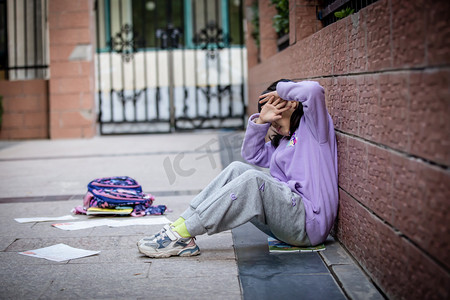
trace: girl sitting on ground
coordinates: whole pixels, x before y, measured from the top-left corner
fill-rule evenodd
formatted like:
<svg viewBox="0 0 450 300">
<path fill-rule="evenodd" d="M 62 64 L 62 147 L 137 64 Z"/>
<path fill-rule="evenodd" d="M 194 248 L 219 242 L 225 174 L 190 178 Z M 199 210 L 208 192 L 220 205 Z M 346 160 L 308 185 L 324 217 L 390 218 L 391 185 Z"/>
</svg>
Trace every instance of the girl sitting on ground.
<svg viewBox="0 0 450 300">
<path fill-rule="evenodd" d="M 337 213 L 338 202 L 336 141 L 332 119 L 328 113 L 325 104 L 324 89 L 316 82 L 310 81 L 296 82 L 280 80 L 269 87 L 267 92 L 260 96 L 261 110 L 259 114 L 252 115 L 249 119 L 242 147 L 242 156 L 248 163 L 269 169 L 270 174 L 260 171 L 245 163 L 233 162 L 228 166 L 200 193 L 191 202 L 189 207 L 174 223 L 164 226 L 157 234 L 140 240 L 137 245 L 140 252 L 150 257 L 189 256 L 197 255 L 201 252 L 195 241 L 195 236 L 206 233 L 210 235 L 237 227 L 249 221 L 267 234 L 286 243 L 296 246 L 313 246 L 324 242 L 333 226 Z M 276 133 L 269 142 L 264 141 L 270 126 Z"/>
</svg>

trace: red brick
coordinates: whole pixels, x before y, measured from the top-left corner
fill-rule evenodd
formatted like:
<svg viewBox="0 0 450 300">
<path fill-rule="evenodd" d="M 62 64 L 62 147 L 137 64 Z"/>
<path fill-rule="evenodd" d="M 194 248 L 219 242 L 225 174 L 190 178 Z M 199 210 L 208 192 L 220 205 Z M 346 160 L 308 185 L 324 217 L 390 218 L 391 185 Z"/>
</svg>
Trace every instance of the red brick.
<svg viewBox="0 0 450 300">
<path fill-rule="evenodd" d="M 24 81 L 12 81 L 0 80 L 0 92 L 4 99 L 8 97 L 15 96 L 23 95 L 24 89 L 23 85 Z"/>
<path fill-rule="evenodd" d="M 60 118 L 61 113 L 60 112 L 56 112 L 53 110 L 51 110 L 49 115 L 50 119 L 50 126 L 49 126 L 51 130 L 52 130 L 56 129 L 61 128 L 62 121 L 61 120 L 61 116 Z"/>
<path fill-rule="evenodd" d="M 391 223 L 423 249 L 427 251 L 448 268 L 450 267 L 450 231 L 447 220 L 450 213 L 450 176 L 446 171 L 440 169 L 415 160 L 406 158 L 400 155 L 391 154 L 388 164 L 392 169 L 393 186 L 392 187 L 393 214 L 396 218 Z"/>
<path fill-rule="evenodd" d="M 22 82 L 23 90 L 24 94 L 29 95 L 39 95 L 44 97 L 44 99 L 47 95 L 48 81 L 46 80 L 41 80 L 37 79 L 39 80 L 26 80 Z"/>
<path fill-rule="evenodd" d="M 391 1 L 393 15 L 392 22 L 392 37 L 393 59 L 393 67 L 422 66 L 425 62 L 425 51 L 426 35 L 425 16 L 426 10 L 424 10 L 425 0 L 406 1 L 396 0 Z"/>
<path fill-rule="evenodd" d="M 399 230 L 423 249 L 425 249 L 444 264 L 450 264 L 450 242 L 446 219 L 450 211 L 450 204 L 446 199 L 450 198 L 450 176 L 445 171 L 407 157 L 338 133 L 337 138 L 338 144 L 339 184 L 344 190 L 362 203 L 381 218 Z"/>
<path fill-rule="evenodd" d="M 67 62 L 59 61 L 61 62 L 56 62 L 51 64 L 51 69 L 50 67 L 52 79 L 58 78 L 71 77 L 76 77 L 82 75 L 82 72 L 80 62 L 76 61 L 65 61 Z"/>
<path fill-rule="evenodd" d="M 336 133 L 337 146 L 338 162 L 338 177 L 339 175 L 338 181 L 339 185 L 345 189 L 349 189 L 349 181 L 350 179 L 348 175 L 350 174 L 349 169 L 350 165 L 349 162 L 349 158 L 348 139 L 346 135 L 340 133 Z"/>
<path fill-rule="evenodd" d="M 79 61 L 80 71 L 80 75 L 83 76 L 90 76 L 94 77 L 95 75 L 95 70 L 93 61 Z"/>
<path fill-rule="evenodd" d="M 268 1 L 259 0 L 259 14 L 260 36 L 260 51 L 261 61 L 265 60 L 277 53 L 277 35 L 275 30 L 272 25 L 272 17 L 276 14 L 276 10 L 274 5 L 270 5 Z"/>
<path fill-rule="evenodd" d="M 58 80 L 56 79 L 53 79 L 49 80 L 49 94 L 50 104 L 52 101 L 52 97 L 56 94 L 61 93 L 60 90 L 60 84 Z"/>
<path fill-rule="evenodd" d="M 390 35 L 390 20 L 389 1 L 385 0 L 381 0 L 365 8 L 365 12 L 367 28 L 367 48 L 368 70 L 382 70 L 392 67 Z"/>
<path fill-rule="evenodd" d="M 334 26 L 334 31 L 332 44 L 333 54 L 333 74 L 342 74 L 348 72 L 348 51 L 349 53 L 348 45 L 349 47 L 348 40 L 347 31 L 349 20 L 349 18 L 345 18 L 329 26 Z"/>
<path fill-rule="evenodd" d="M 350 16 L 349 19 L 347 28 L 348 32 L 348 72 L 358 72 L 367 70 L 367 56 L 366 35 L 366 31 L 365 10 Z"/>
<path fill-rule="evenodd" d="M 77 77 L 79 78 L 73 77 L 75 78 L 64 78 L 54 79 L 50 80 L 50 87 L 51 95 L 56 94 L 76 93 L 87 92 L 91 92 L 91 81 L 89 77 Z"/>
<path fill-rule="evenodd" d="M 47 128 L 48 124 L 48 117 L 46 112 L 36 112 L 34 113 L 28 113 L 24 116 L 25 118 L 25 127 L 28 128 L 33 128 L 31 127 L 39 128 L 39 127 L 43 128 Z"/>
<path fill-rule="evenodd" d="M 295 44 L 297 40 L 296 33 L 297 21 L 295 17 L 296 15 L 296 7 L 295 0 L 289 0 L 289 44 L 291 45 Z"/>
<path fill-rule="evenodd" d="M 326 101 L 327 109 L 330 114 L 332 118 L 334 127 L 338 128 L 336 124 L 339 124 L 340 120 L 339 119 L 339 111 L 338 107 L 341 97 L 339 90 L 338 79 L 334 78 L 331 79 L 327 81 L 327 85 L 328 86 L 324 87 L 325 93 L 325 97 Z"/>
<path fill-rule="evenodd" d="M 333 119 L 335 128 L 350 133 L 357 134 L 358 130 L 358 92 L 356 78 L 354 77 L 338 77 L 333 80 L 333 84 L 327 94 L 328 98 L 332 99 L 330 102 L 329 111 Z"/>
<path fill-rule="evenodd" d="M 95 136 L 96 136 L 96 128 L 95 124 L 90 126 L 84 127 L 82 129 L 82 137 L 85 138 L 91 138 Z"/>
<path fill-rule="evenodd" d="M 19 129 L 11 129 L 4 135 L 8 135 L 4 138 L 11 139 L 35 139 L 46 138 L 48 137 L 46 128 L 23 128 Z M 2 135 L 3 137 L 3 133 L 2 131 Z"/>
<path fill-rule="evenodd" d="M 91 33 L 89 29 L 85 28 L 76 28 L 72 29 L 56 29 L 50 30 L 50 46 L 59 45 L 69 45 L 86 44 L 90 44 L 90 37 Z"/>
<path fill-rule="evenodd" d="M 68 60 L 75 47 L 75 45 L 63 45 L 57 44 L 59 45 L 51 45 L 50 48 L 50 60 L 51 62 L 50 67 L 55 62 L 64 61 L 64 62 Z"/>
<path fill-rule="evenodd" d="M 2 130 L 7 129 L 16 128 L 20 128 L 23 126 L 24 122 L 24 115 L 21 113 L 4 113 L 2 117 L 2 122 L 1 126 Z"/>
<path fill-rule="evenodd" d="M 61 124 L 61 128 L 80 127 L 91 125 L 95 121 L 93 115 L 89 116 L 89 115 L 85 116 L 83 113 L 76 111 L 72 112 L 62 112 L 60 115 Z"/>
<path fill-rule="evenodd" d="M 430 71 L 428 72 L 420 72 L 411 74 L 410 79 L 410 109 L 409 128 L 411 139 L 411 153 L 442 164 L 450 165 L 450 142 L 449 138 L 450 134 L 450 122 L 447 121 L 450 114 L 450 71 Z"/>
<path fill-rule="evenodd" d="M 447 288 L 450 283 L 450 276 L 443 268 L 407 240 L 403 238 L 387 224 L 369 212 L 347 194 L 340 189 L 340 202 L 338 218 L 338 229 L 337 234 L 339 239 L 387 295 L 390 299 L 446 299 L 450 296 Z"/>
<path fill-rule="evenodd" d="M 80 96 L 80 98 L 81 103 L 80 104 L 80 108 L 83 110 L 94 110 L 95 108 L 95 101 L 94 94 L 92 93 L 87 93 Z"/>
<path fill-rule="evenodd" d="M 390 161 L 390 153 L 388 150 L 372 145 L 367 145 L 368 156 L 367 157 L 367 174 L 362 180 L 364 191 L 363 197 L 360 198 L 362 202 L 379 216 L 388 222 L 392 224 L 393 214 L 392 183 L 392 171 Z"/>
<path fill-rule="evenodd" d="M 328 110 L 332 107 L 332 98 L 331 100 L 329 96 L 328 98 L 329 89 L 330 91 L 333 83 L 333 79 L 331 78 L 319 78 L 314 81 L 316 81 L 324 88 L 325 94 L 325 100 L 326 106 Z"/>
<path fill-rule="evenodd" d="M 320 21 L 317 20 L 316 11 L 316 5 L 314 4 L 310 5 L 306 2 L 302 4 L 297 4 L 294 9 L 295 9 L 294 14 L 295 18 L 289 20 L 290 22 L 295 21 L 295 37 L 296 41 L 300 41 L 309 36 L 320 30 L 322 26 Z"/>
<path fill-rule="evenodd" d="M 81 97 L 79 93 L 74 93 L 76 94 L 53 94 L 51 98 L 51 110 L 54 111 L 60 111 L 75 110 L 80 108 L 80 97 Z"/>
<path fill-rule="evenodd" d="M 32 96 L 28 96 L 30 97 L 24 96 L 26 97 L 15 98 L 11 98 L 4 102 L 5 107 L 5 111 L 18 113 L 19 112 L 30 112 L 41 111 L 42 109 L 42 100 L 40 97 Z"/>
<path fill-rule="evenodd" d="M 247 65 L 248 69 L 258 64 L 259 60 L 259 49 L 257 48 L 256 41 L 251 35 L 254 29 L 252 24 L 250 20 L 251 20 L 250 16 L 248 14 L 246 17 L 246 27 L 247 25 L 246 37 L 245 42 L 246 40 L 247 56 Z M 246 12 L 250 10 L 251 9 L 247 7 Z"/>
<path fill-rule="evenodd" d="M 341 185 L 345 190 L 358 199 L 366 199 L 366 196 L 371 183 L 367 181 L 368 175 L 368 144 L 360 141 L 353 138 L 348 137 L 347 144 L 348 154 L 347 167 L 341 169 L 340 179 L 344 176 L 348 177 L 347 181 L 347 186 L 344 186 L 345 181 L 343 181 Z M 344 171 L 348 171 L 347 175 Z"/>
<path fill-rule="evenodd" d="M 312 51 L 308 51 L 310 56 L 304 58 L 302 52 L 298 52 L 295 59 L 291 60 L 296 63 L 295 65 L 296 69 L 296 73 L 303 69 L 305 64 L 309 64 L 308 70 L 309 76 L 323 75 L 332 73 L 333 67 L 333 62 L 332 60 L 334 48 L 328 46 L 331 45 L 333 41 L 333 27 L 327 27 L 317 33 L 310 36 L 302 41 L 308 41 L 309 43 L 306 48 L 307 50 L 309 46 Z M 299 53 L 302 60 L 298 61 Z"/>
<path fill-rule="evenodd" d="M 378 123 L 380 94 L 379 85 L 379 75 L 368 75 L 366 76 L 358 76 L 358 96 L 358 114 L 359 136 L 367 138 L 379 135 L 379 133 L 382 129 L 379 121 Z"/>
<path fill-rule="evenodd" d="M 276 58 L 279 56 L 286 56 L 287 52 L 290 55 L 288 61 L 284 63 L 288 65 L 284 69 L 288 74 L 292 74 L 287 78 L 295 78 L 298 76 L 302 78 L 306 78 L 311 76 L 316 70 L 312 68 L 314 67 L 315 60 L 319 59 L 318 55 L 314 55 L 313 47 L 318 44 L 317 37 L 311 36 L 306 38 L 297 44 L 286 49 L 279 55 L 278 54 Z M 280 58 L 275 60 L 273 65 L 273 69 L 276 69 L 276 63 L 283 58 Z M 318 71 L 321 65 L 317 65 L 317 70 Z"/>
<path fill-rule="evenodd" d="M 449 24 L 450 16 L 450 2 L 446 0 L 439 0 L 437 1 L 426 1 L 426 4 L 423 9 L 426 14 L 426 22 L 427 60 L 430 65 L 442 65 L 450 63 L 450 28 Z"/>
<path fill-rule="evenodd" d="M 58 139 L 77 138 L 81 138 L 83 137 L 82 133 L 82 129 L 83 128 L 80 127 L 76 128 L 51 128 L 50 133 L 50 138 L 53 139 Z"/>
<path fill-rule="evenodd" d="M 58 28 L 62 29 L 65 28 L 89 28 L 90 22 L 90 11 L 85 10 L 87 11 L 79 11 L 62 13 L 58 15 Z"/>
<path fill-rule="evenodd" d="M 408 74 L 402 73 L 380 75 L 379 80 L 380 97 L 378 114 L 375 120 L 381 124 L 381 131 L 375 132 L 373 136 L 366 136 L 367 138 L 400 150 L 409 150 L 409 138 L 408 125 L 409 113 Z"/>
<path fill-rule="evenodd" d="M 93 0 L 79 0 L 75 1 L 71 0 L 50 0 L 49 3 L 49 10 L 50 14 L 65 12 L 82 11 L 88 10 L 91 6 L 90 2 Z"/>
</svg>

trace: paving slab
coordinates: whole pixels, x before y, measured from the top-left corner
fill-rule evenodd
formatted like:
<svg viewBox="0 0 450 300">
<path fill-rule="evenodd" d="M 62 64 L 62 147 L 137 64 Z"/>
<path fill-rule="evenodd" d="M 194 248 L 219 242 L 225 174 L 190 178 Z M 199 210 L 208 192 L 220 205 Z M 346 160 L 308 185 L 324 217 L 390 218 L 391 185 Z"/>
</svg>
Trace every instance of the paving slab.
<svg viewBox="0 0 450 300">
<path fill-rule="evenodd" d="M 319 253 L 324 262 L 331 271 L 336 280 L 342 288 L 347 297 L 354 300 L 379 299 L 384 299 L 384 297 L 375 286 L 373 282 L 369 278 L 362 270 L 355 260 L 351 257 L 338 241 L 335 241 L 332 237 L 328 237 L 326 244 L 326 250 Z"/>
<path fill-rule="evenodd" d="M 326 251 L 321 252 L 319 253 L 324 261 L 328 266 L 336 265 L 349 264 L 353 264 L 354 262 L 342 246 L 336 241 L 332 238 L 329 237 L 326 243 Z"/>
<path fill-rule="evenodd" d="M 208 150 L 215 151 L 219 150 L 218 131 L 199 131 L 194 134 L 190 133 L 147 135 L 102 136 L 98 136 L 90 139 L 73 139 L 51 140 L 35 140 L 11 142 L 7 141 L 0 141 L 0 160 L 12 160 L 44 158 L 85 157 L 118 156 L 125 155 L 138 156 L 142 154 L 174 153 L 185 152 L 199 152 Z"/>
<path fill-rule="evenodd" d="M 141 278 L 137 272 L 136 278 L 128 281 L 117 279 L 102 280 L 98 278 L 96 281 L 84 280 L 80 282 L 82 288 L 72 284 L 71 278 L 64 278 L 54 281 L 42 295 L 41 298 L 46 299 L 213 299 L 241 299 L 240 290 L 235 290 L 231 287 L 238 285 L 238 279 L 218 274 L 214 276 L 198 277 L 153 277 L 150 273 L 147 278 Z"/>
<path fill-rule="evenodd" d="M 206 154 L 198 153 L 187 154 L 180 156 L 173 154 L 141 155 L 138 159 L 134 156 L 110 157 L 69 158 L 53 159 L 50 164 L 47 159 L 11 161 L 0 161 L 0 168 L 2 172 L 0 176 L 0 190 L 2 190 L 2 197 L 13 197 L 53 195 L 66 195 L 81 194 L 85 192 L 87 183 L 95 178 L 113 176 L 129 176 L 134 178 L 143 186 L 145 191 L 161 191 L 174 190 L 178 191 L 189 190 L 200 190 L 208 184 L 221 170 L 220 159 L 220 153 L 211 153 L 212 165 Z"/>
<path fill-rule="evenodd" d="M 239 273 L 243 292 L 244 299 L 295 299 L 300 296 L 303 299 L 347 299 L 329 272 L 328 269 L 317 253 L 270 253 L 268 249 L 267 236 L 250 223 L 248 223 L 232 230 L 238 264 Z"/>
<path fill-rule="evenodd" d="M 338 279 L 341 283 L 345 291 L 350 299 L 359 300 L 381 300 L 385 299 L 381 294 L 374 286 L 373 284 L 361 270 L 359 267 L 354 264 L 347 265 L 334 265 L 332 268 Z"/>
<path fill-rule="evenodd" d="M 3 299 L 38 299 L 48 288 L 56 278 L 56 271 L 61 265 L 28 265 L 13 263 L 5 265 L 2 259 L 1 263 L 0 274 L 0 294 Z"/>
</svg>

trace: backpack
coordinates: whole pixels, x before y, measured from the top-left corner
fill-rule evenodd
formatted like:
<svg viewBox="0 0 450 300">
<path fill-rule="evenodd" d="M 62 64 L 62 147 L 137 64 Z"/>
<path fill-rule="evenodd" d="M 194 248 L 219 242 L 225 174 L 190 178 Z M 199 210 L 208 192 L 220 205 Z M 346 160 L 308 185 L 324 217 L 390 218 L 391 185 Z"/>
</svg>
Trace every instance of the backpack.
<svg viewBox="0 0 450 300">
<path fill-rule="evenodd" d="M 114 188 L 121 189 L 134 190 L 142 193 L 142 189 L 141 185 L 139 185 L 137 181 L 127 176 L 115 176 L 117 177 L 112 177 L 100 178 L 92 180 L 88 185 L 88 191 L 95 189 L 103 189 Z"/>
<path fill-rule="evenodd" d="M 149 214 L 163 214 L 167 208 L 165 205 L 151 206 L 155 198 L 153 195 L 143 193 L 141 185 L 135 180 L 127 176 L 117 176 L 113 177 L 109 177 L 94 179 L 87 186 L 88 190 L 83 199 L 83 207 L 75 207 L 75 213 L 86 213 L 90 207 L 111 209 L 115 209 L 121 207 L 130 207 L 133 209 L 131 215 L 134 216 L 143 216 Z"/>
</svg>

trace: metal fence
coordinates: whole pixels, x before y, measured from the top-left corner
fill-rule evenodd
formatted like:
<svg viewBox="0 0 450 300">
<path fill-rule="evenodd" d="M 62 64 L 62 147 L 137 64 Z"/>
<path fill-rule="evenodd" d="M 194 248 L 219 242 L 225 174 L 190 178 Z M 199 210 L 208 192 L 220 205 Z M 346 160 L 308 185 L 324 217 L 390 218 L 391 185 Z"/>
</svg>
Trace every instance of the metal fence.
<svg viewBox="0 0 450 300">
<path fill-rule="evenodd" d="M 220 128 L 243 128 L 245 123 L 245 112 L 246 51 L 244 46 L 242 1 L 234 0 L 175 0 L 171 1 L 159 0 L 154 1 L 132 0 L 97 0 L 97 53 L 96 57 L 97 69 L 97 101 L 101 134 L 118 134 L 166 132 L 197 129 Z"/>
<path fill-rule="evenodd" d="M 42 78 L 48 78 L 48 39 L 47 16 L 47 0 L 0 0 L 0 79 L 15 80 Z"/>
<path fill-rule="evenodd" d="M 341 10 L 346 8 L 353 9 L 353 13 L 357 12 L 363 8 L 379 0 L 324 0 L 323 5 L 324 9 L 320 10 L 318 13 L 318 19 L 322 21 L 324 26 L 327 26 L 341 19 L 335 16 L 335 12 L 341 11 Z"/>
</svg>

